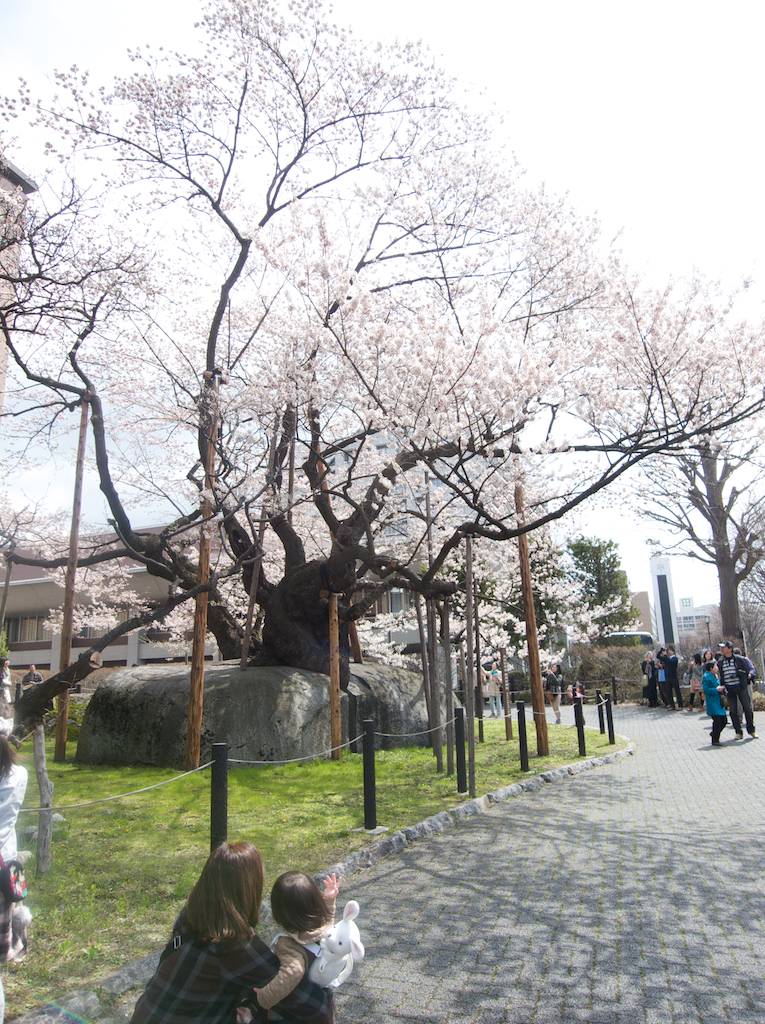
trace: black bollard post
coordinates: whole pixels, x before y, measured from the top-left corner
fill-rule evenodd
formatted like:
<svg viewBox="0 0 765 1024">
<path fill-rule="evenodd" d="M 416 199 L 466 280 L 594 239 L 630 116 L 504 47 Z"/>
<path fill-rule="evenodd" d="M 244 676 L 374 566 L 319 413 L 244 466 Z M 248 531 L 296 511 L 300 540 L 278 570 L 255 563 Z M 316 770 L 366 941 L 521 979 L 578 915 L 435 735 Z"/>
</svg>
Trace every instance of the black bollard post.
<svg viewBox="0 0 765 1024">
<path fill-rule="evenodd" d="M 529 771 L 529 764 L 525 714 L 525 703 L 519 700 L 516 704 L 518 720 L 518 731 L 520 760 L 521 770 L 525 772 Z"/>
<path fill-rule="evenodd" d="M 14 703 L 18 704 L 22 698 L 23 688 L 21 683 L 17 682 L 15 685 L 15 690 Z"/>
<path fill-rule="evenodd" d="M 615 738 L 613 720 L 613 715 L 610 696 L 606 696 L 605 701 L 605 708 L 608 730 L 608 743 L 611 745 L 615 744 Z"/>
<path fill-rule="evenodd" d="M 574 710 L 578 741 L 579 756 L 586 757 L 586 751 L 584 727 L 584 721 L 583 702 L 581 697 L 577 697 L 574 702 Z"/>
<path fill-rule="evenodd" d="M 455 709 L 455 739 L 457 782 L 457 794 L 464 795 L 468 793 L 465 745 L 465 725 L 464 708 L 460 707 Z"/>
<path fill-rule="evenodd" d="M 596 696 L 599 725 L 599 730 L 601 735 L 605 734 L 605 726 L 602 693 L 600 689 L 596 689 Z"/>
<path fill-rule="evenodd" d="M 227 840 L 227 807 L 228 785 L 228 743 L 212 743 L 211 791 L 210 820 L 211 835 L 210 846 L 212 851 Z"/>
<path fill-rule="evenodd" d="M 364 801 L 364 829 L 369 831 L 377 829 L 376 798 L 375 759 L 375 732 L 373 719 L 363 719 L 363 779 Z"/>
<path fill-rule="evenodd" d="M 612 702 L 614 706 L 618 704 L 617 695 L 617 678 L 614 676 L 612 676 L 611 681 L 611 694 Z"/>
</svg>

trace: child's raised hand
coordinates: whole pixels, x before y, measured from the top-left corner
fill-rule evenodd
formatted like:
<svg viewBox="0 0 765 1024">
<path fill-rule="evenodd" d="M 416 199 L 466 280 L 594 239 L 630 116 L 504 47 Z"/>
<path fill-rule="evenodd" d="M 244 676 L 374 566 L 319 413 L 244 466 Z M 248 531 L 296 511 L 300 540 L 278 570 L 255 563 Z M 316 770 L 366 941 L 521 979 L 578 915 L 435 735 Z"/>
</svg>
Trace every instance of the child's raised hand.
<svg viewBox="0 0 765 1024">
<path fill-rule="evenodd" d="M 339 882 L 337 877 L 334 873 L 326 877 L 323 882 L 323 894 L 326 899 L 331 900 L 336 899 L 339 893 Z"/>
</svg>

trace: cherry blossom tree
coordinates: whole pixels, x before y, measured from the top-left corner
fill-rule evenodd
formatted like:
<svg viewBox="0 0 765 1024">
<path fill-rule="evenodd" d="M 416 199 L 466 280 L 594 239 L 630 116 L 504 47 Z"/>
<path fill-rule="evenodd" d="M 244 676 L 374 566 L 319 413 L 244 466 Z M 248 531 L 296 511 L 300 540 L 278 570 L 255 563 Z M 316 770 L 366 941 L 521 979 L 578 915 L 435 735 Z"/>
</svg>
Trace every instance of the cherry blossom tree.
<svg viewBox="0 0 765 1024">
<path fill-rule="evenodd" d="M 636 282 L 602 246 L 595 224 L 528 183 L 498 145 L 496 128 L 456 102 L 454 87 L 416 46 L 366 49 L 327 20 L 320 2 L 295 2 L 286 13 L 264 0 L 224 0 L 209 5 L 194 54 L 135 52 L 133 73 L 100 90 L 76 67 L 58 76 L 58 96 L 34 102 L 27 90 L 8 104 L 9 117 L 32 117 L 69 168 L 90 176 L 87 190 L 69 184 L 56 202 L 45 189 L 15 233 L 22 271 L 5 274 L 12 296 L 0 308 L 0 327 L 14 375 L 7 415 L 17 447 L 57 436 L 67 410 L 89 401 L 98 477 L 118 544 L 82 554 L 82 568 L 127 557 L 167 582 L 172 591 L 162 609 L 147 609 L 116 630 L 160 618 L 197 594 L 197 547 L 199 526 L 215 539 L 216 561 L 209 585 L 209 626 L 225 658 L 238 654 L 248 594 L 254 594 L 264 619 L 251 654 L 325 672 L 328 660 L 326 594 L 340 593 L 342 629 L 362 617 L 381 588 L 401 587 L 433 597 L 454 592 L 446 567 L 466 535 L 498 543 L 541 529 L 658 452 L 673 451 L 756 414 L 763 407 L 761 329 L 736 322 L 699 283 L 654 293 Z M 412 501 L 414 477 L 426 468 L 439 489 L 433 557 L 423 558 L 424 523 Z M 522 478 L 529 499 L 524 523 L 517 520 L 512 488 Z M 151 532 L 134 525 L 147 508 L 167 526 Z M 711 409 L 708 389 L 723 397 Z M 212 448 L 214 473 L 203 469 Z"/>
</svg>

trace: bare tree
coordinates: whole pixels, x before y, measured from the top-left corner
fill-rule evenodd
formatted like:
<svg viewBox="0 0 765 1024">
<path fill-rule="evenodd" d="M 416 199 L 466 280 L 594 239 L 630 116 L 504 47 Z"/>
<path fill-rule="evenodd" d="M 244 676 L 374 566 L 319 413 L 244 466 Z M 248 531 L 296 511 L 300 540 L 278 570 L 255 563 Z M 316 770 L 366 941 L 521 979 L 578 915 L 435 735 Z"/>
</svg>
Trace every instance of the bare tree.
<svg viewBox="0 0 765 1024">
<path fill-rule="evenodd" d="M 648 500 L 639 503 L 640 513 L 647 519 L 659 523 L 677 538 L 675 549 L 690 557 L 715 567 L 719 580 L 722 632 L 726 636 L 742 639 L 742 621 L 739 600 L 739 588 L 749 578 L 765 554 L 765 534 L 763 530 L 765 499 L 762 495 L 764 475 L 757 461 L 759 442 L 745 445 L 705 440 L 682 454 L 666 456 L 649 464 L 645 471 L 647 485 L 641 485 L 641 495 Z"/>
</svg>

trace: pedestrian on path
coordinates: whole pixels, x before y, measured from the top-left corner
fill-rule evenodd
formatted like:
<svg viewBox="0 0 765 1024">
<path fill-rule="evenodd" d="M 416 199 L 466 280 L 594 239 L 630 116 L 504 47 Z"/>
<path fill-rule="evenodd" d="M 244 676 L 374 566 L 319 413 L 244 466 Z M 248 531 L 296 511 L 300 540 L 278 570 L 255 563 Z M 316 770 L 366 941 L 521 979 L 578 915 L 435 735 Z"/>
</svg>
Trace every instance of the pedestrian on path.
<svg viewBox="0 0 765 1024">
<path fill-rule="evenodd" d="M 703 680 L 704 668 L 701 653 L 695 652 L 691 661 L 689 671 L 689 683 L 690 689 L 688 707 L 689 711 L 693 712 L 696 699 L 698 696 L 699 710 L 703 710 L 704 704 L 704 700 L 702 680 Z"/>
<path fill-rule="evenodd" d="M 561 694 L 563 689 L 564 679 L 558 662 L 552 662 L 550 665 L 546 674 L 544 687 L 547 699 L 554 712 L 556 724 L 561 724 L 560 702 Z"/>
<path fill-rule="evenodd" d="M 748 688 L 748 667 L 742 658 L 734 655 L 732 642 L 725 640 L 720 645 L 722 655 L 719 662 L 720 678 L 725 690 L 728 701 L 731 718 L 737 738 L 743 739 L 739 703 L 743 709 L 746 722 L 747 733 L 755 739 L 755 729 L 752 706 Z"/>
<path fill-rule="evenodd" d="M 681 709 L 684 705 L 680 688 L 678 674 L 679 660 L 674 646 L 669 645 L 667 649 L 665 666 L 667 683 L 667 688 L 672 708 L 676 707 Z"/>
<path fill-rule="evenodd" d="M 503 716 L 503 712 L 501 706 L 499 685 L 500 681 L 500 676 L 499 669 L 496 662 L 488 661 L 483 666 L 484 671 L 482 680 L 483 688 L 483 695 L 488 698 L 490 716 L 499 718 Z"/>
<path fill-rule="evenodd" d="M 711 742 L 713 746 L 720 746 L 720 736 L 727 723 L 727 716 L 721 701 L 721 694 L 724 689 L 720 681 L 718 665 L 713 659 L 704 664 L 704 672 L 702 682 L 705 699 L 705 704 L 708 716 L 712 718 Z"/>
<path fill-rule="evenodd" d="M 259 850 L 249 842 L 222 843 L 211 853 L 174 927 L 172 937 L 162 954 L 156 971 L 136 1005 L 130 1024 L 232 1024 L 236 1009 L 252 998 L 251 988 L 264 986 L 274 978 L 279 968 L 278 958 L 256 934 L 263 884 L 263 866 Z M 329 991 L 302 979 L 295 988 L 275 1009 L 282 1024 L 334 1024 L 333 998 Z"/>
<path fill-rule="evenodd" d="M 657 682 L 657 666 L 655 661 L 653 652 L 648 650 L 641 664 L 641 671 L 645 679 L 643 690 L 650 707 L 658 707 Z"/>
</svg>

